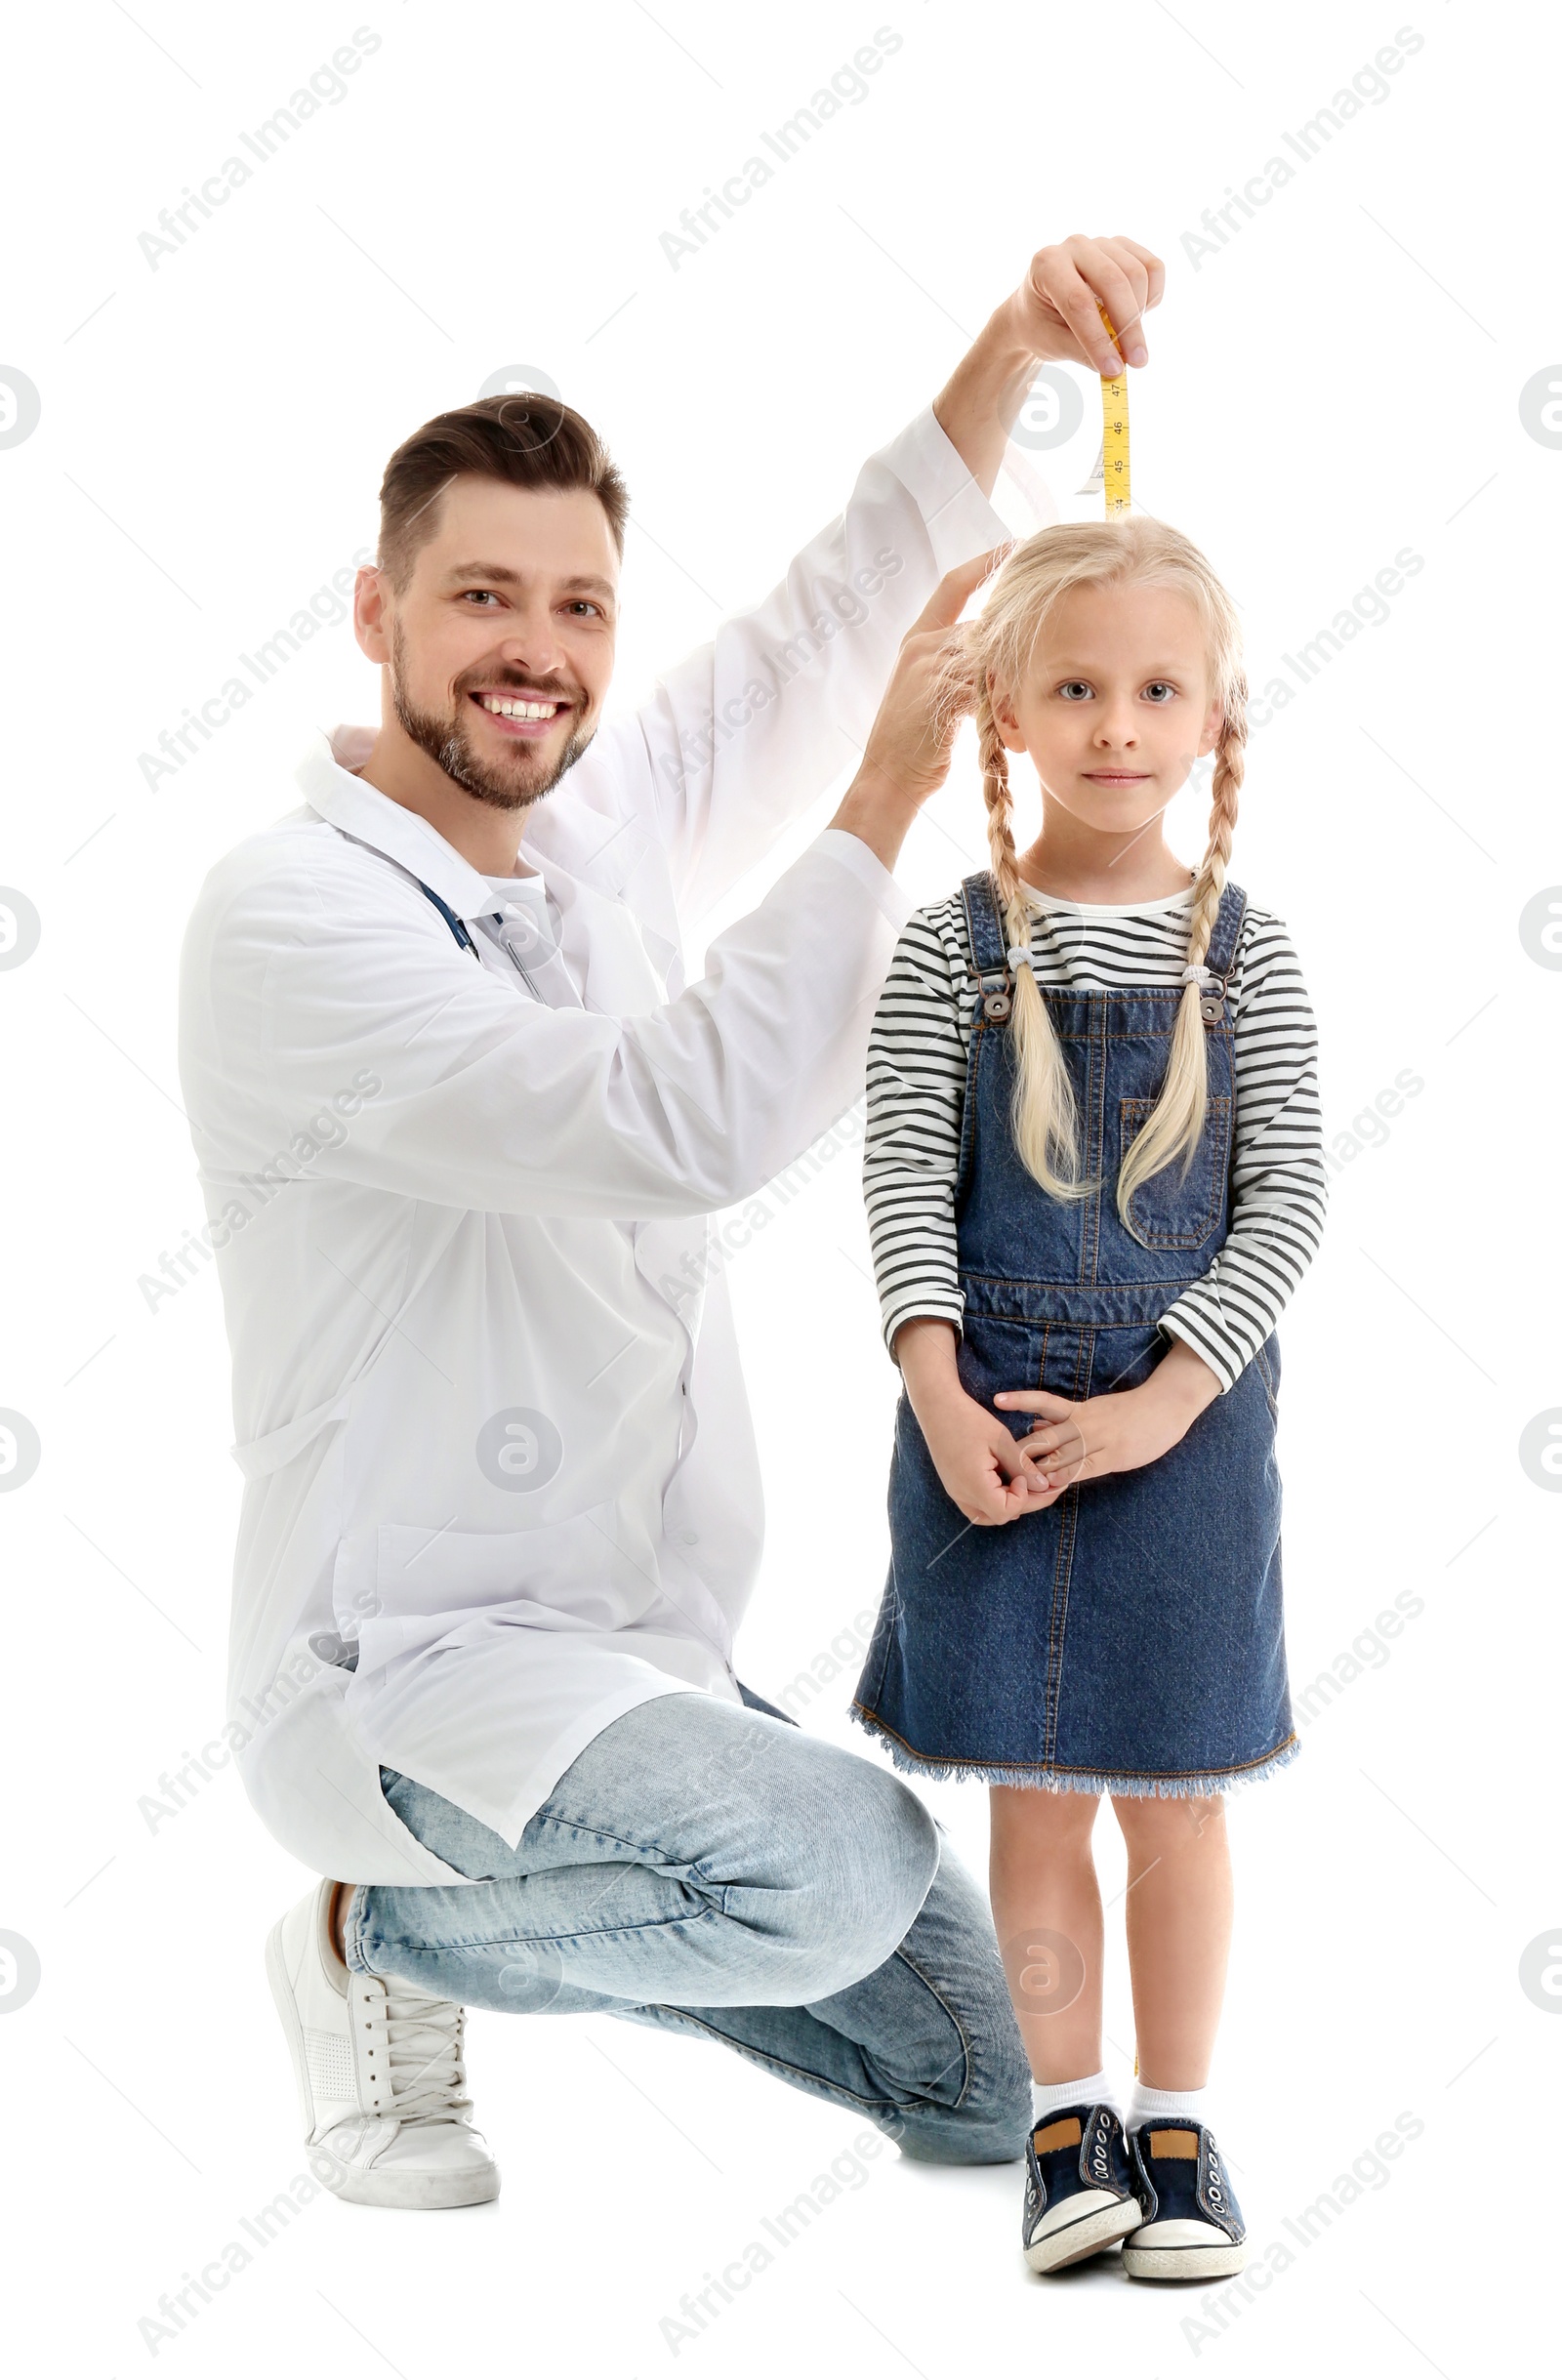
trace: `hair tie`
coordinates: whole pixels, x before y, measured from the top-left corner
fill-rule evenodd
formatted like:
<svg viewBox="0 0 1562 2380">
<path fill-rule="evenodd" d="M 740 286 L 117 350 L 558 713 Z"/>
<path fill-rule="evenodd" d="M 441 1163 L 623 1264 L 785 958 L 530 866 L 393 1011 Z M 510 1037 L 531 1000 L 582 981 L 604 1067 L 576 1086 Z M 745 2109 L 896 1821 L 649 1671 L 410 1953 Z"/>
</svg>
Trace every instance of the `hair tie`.
<svg viewBox="0 0 1562 2380">
<path fill-rule="evenodd" d="M 1213 970 L 1203 963 L 1197 965 L 1185 965 L 1182 970 L 1181 979 L 1184 984 L 1193 983 L 1201 984 L 1215 980 Z"/>
<path fill-rule="evenodd" d="M 1011 970 L 1024 966 L 1031 969 L 1035 973 L 1034 964 L 1029 949 L 1015 946 L 1009 948 L 1007 953 L 1007 963 Z"/>
</svg>

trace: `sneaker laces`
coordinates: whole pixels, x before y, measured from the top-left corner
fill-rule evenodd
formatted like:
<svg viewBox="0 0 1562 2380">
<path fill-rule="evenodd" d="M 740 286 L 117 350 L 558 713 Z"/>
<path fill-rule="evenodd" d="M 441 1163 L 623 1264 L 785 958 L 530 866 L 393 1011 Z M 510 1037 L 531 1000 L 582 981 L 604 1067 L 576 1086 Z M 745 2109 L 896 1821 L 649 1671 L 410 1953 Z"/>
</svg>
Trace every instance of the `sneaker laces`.
<svg viewBox="0 0 1562 2380">
<path fill-rule="evenodd" d="M 461 2046 L 462 2008 L 458 2004 L 426 1994 L 410 1985 L 388 1982 L 385 2016 L 392 2113 L 404 2124 L 466 2120 L 473 2111 L 473 2101 L 465 2095 Z"/>
</svg>

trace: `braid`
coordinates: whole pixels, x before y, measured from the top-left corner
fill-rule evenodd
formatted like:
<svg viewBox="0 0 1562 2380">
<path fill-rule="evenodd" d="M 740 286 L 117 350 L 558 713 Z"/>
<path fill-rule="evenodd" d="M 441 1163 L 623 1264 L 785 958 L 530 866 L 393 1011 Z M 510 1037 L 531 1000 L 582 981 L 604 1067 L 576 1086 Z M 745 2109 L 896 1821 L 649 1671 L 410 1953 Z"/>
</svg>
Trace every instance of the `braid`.
<svg viewBox="0 0 1562 2380">
<path fill-rule="evenodd" d="M 1050 1018 L 1031 967 L 1022 965 L 1012 968 L 1012 1003 L 1009 1028 L 1014 1059 L 1012 1121 L 1016 1146 L 1027 1169 L 1050 1195 L 1065 1200 L 1088 1197 L 1096 1184 L 1079 1181 L 1077 1101 Z M 974 702 L 993 880 L 1007 947 L 1030 951 L 1031 920 L 1015 852 L 1007 758 L 995 714 L 990 681 L 984 672 L 977 682 Z"/>
<path fill-rule="evenodd" d="M 978 690 L 975 710 L 992 872 L 1008 945 L 1029 947 L 1029 918 L 1019 876 L 1012 829 L 1011 799 L 1007 754 L 994 712 L 990 686 L 984 681 Z"/>
<path fill-rule="evenodd" d="M 1239 797 L 1245 774 L 1248 689 L 1245 674 L 1239 670 L 1234 674 L 1216 745 L 1212 784 L 1212 813 L 1207 850 L 1195 882 L 1187 956 L 1188 964 L 1202 964 L 1210 946 L 1225 884 L 1237 818 Z M 1197 985 L 1187 987 L 1196 994 Z"/>
</svg>

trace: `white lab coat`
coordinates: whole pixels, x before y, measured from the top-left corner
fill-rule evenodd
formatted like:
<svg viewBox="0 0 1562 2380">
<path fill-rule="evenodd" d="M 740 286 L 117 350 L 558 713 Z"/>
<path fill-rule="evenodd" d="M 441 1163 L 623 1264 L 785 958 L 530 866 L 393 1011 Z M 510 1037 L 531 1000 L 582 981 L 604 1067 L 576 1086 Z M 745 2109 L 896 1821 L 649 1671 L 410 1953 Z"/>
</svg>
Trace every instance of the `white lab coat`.
<svg viewBox="0 0 1562 2380">
<path fill-rule="evenodd" d="M 909 904 L 863 842 L 827 830 L 710 952 L 703 981 L 683 986 L 679 929 L 709 909 L 842 770 L 865 736 L 901 636 L 942 572 L 1007 534 L 928 410 L 864 467 L 845 512 L 810 542 L 767 599 L 669 675 L 642 712 L 604 730 L 529 824 L 521 854 L 544 875 L 573 989 L 557 1005 L 534 1000 L 487 926 L 501 897 L 429 824 L 349 773 L 369 748 L 363 729 L 319 738 L 298 772 L 305 804 L 226 855 L 201 887 L 183 949 L 180 1065 L 233 1351 L 234 1456 L 246 1477 L 233 1579 L 228 1711 L 245 1787 L 271 1832 L 310 1868 L 349 1881 L 455 1881 L 383 1800 L 379 1764 L 413 1775 L 514 1842 L 572 1759 L 611 1720 L 651 1696 L 694 1689 L 736 1700 L 731 1647 L 761 1551 L 761 1489 L 723 1280 L 710 1261 L 708 1215 L 758 1190 L 858 1094 L 874 1004 Z M 478 957 L 459 945 L 419 881 L 471 926 Z"/>
</svg>

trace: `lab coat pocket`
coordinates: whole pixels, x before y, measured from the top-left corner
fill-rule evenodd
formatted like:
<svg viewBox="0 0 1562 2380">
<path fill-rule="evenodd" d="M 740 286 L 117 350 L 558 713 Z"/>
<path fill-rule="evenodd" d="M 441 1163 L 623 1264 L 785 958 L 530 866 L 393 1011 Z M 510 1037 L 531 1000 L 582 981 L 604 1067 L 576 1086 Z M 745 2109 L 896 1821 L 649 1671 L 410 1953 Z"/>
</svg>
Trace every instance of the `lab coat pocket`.
<svg viewBox="0 0 1562 2380">
<path fill-rule="evenodd" d="M 567 1518 L 518 1531 L 480 1533 L 444 1527 L 383 1523 L 365 1526 L 340 1540 L 334 1575 L 334 1599 L 338 1627 L 345 1640 L 358 1639 L 360 1671 L 382 1665 L 398 1654 L 422 1650 L 473 1621 L 555 1630 L 613 1630 L 636 1624 L 662 1597 L 648 1567 L 617 1543 L 613 1504 L 604 1503 Z"/>
</svg>

